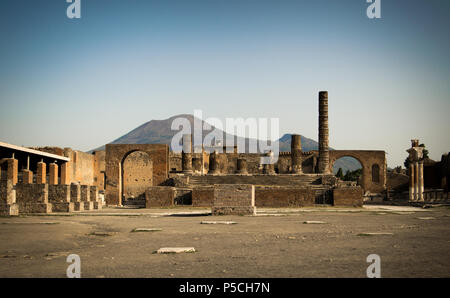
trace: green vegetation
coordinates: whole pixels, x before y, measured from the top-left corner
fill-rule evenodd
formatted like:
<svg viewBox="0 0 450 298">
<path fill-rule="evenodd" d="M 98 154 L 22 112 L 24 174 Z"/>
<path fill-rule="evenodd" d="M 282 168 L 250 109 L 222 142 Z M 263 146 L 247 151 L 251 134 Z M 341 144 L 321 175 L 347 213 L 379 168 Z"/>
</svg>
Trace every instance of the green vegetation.
<svg viewBox="0 0 450 298">
<path fill-rule="evenodd" d="M 352 171 L 347 170 L 344 176 L 343 173 L 342 168 L 339 168 L 338 173 L 337 171 L 336 177 L 344 181 L 358 181 L 359 178 L 362 174 L 362 168 Z"/>
</svg>

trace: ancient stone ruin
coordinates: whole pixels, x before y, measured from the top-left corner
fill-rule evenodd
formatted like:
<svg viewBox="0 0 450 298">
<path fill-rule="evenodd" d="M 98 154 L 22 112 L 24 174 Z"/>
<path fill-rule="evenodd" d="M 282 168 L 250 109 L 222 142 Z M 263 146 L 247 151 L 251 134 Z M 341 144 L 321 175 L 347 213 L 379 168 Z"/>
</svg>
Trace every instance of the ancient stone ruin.
<svg viewBox="0 0 450 298">
<path fill-rule="evenodd" d="M 277 162 L 270 164 L 261 164 L 261 157 L 273 158 L 273 152 L 257 153 L 239 153 L 236 147 L 225 150 L 194 148 L 191 135 L 182 135 L 182 153 L 171 153 L 167 144 L 108 144 L 105 149 L 90 154 L 66 148 L 47 147 L 41 148 L 26 148 L 4 143 L 0 143 L 1 165 L 0 209 L 2 214 L 69 212 L 101 209 L 102 205 L 144 207 L 150 208 L 189 205 L 196 207 L 211 207 L 214 214 L 255 214 L 255 207 L 302 207 L 320 204 L 340 206 L 361 206 L 364 193 L 382 193 L 386 191 L 386 153 L 382 151 L 352 150 L 329 150 L 328 105 L 328 92 L 322 90 L 319 94 L 319 147 L 317 151 L 303 152 L 300 135 L 292 135 L 291 152 L 280 152 Z M 335 160 L 348 155 L 358 160 L 362 166 L 362 178 L 359 184 L 341 181 L 332 174 Z M 421 198 L 420 189 L 414 193 L 415 198 Z"/>
</svg>

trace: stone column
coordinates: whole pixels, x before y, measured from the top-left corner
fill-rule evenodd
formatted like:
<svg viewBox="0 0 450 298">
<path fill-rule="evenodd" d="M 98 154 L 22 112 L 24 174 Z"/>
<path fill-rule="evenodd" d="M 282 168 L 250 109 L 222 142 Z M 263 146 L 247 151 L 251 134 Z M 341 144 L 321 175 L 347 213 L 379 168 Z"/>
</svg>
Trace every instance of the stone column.
<svg viewBox="0 0 450 298">
<path fill-rule="evenodd" d="M 49 164 L 49 184 L 52 185 L 57 185 L 58 183 L 58 166 L 56 163 L 53 163 Z"/>
<path fill-rule="evenodd" d="M 6 179 L 11 181 L 13 185 L 17 184 L 18 180 L 18 160 L 14 158 L 8 158 L 6 162 L 7 162 L 7 170 L 6 177 L 8 178 Z"/>
<path fill-rule="evenodd" d="M 23 169 L 22 172 L 22 183 L 27 184 L 32 184 L 33 182 L 33 172 L 29 170 L 30 166 L 30 158 L 28 155 L 27 160 L 27 164 L 26 169 Z"/>
<path fill-rule="evenodd" d="M 414 200 L 417 201 L 418 201 L 419 197 L 419 170 L 418 161 L 415 161 L 414 164 Z"/>
<path fill-rule="evenodd" d="M 40 163 L 39 161 L 37 165 L 36 182 L 38 184 L 46 184 L 46 164 L 42 161 Z"/>
<path fill-rule="evenodd" d="M 423 160 L 419 160 L 418 163 L 418 200 L 420 201 L 424 201 L 423 193 L 424 191 L 424 185 L 423 166 Z"/>
<path fill-rule="evenodd" d="M 409 179 L 410 177 L 409 186 L 409 201 L 414 201 L 414 195 L 415 189 L 414 182 L 415 184 L 414 171 L 414 163 L 412 162 L 410 162 L 409 167 Z"/>
<path fill-rule="evenodd" d="M 295 174 L 301 174 L 302 172 L 302 153 L 301 140 L 301 136 L 295 134 L 291 136 L 291 157 L 292 173 Z"/>
<path fill-rule="evenodd" d="M 60 168 L 61 174 L 60 184 L 63 185 L 69 185 L 71 184 L 70 173 L 70 167 L 69 162 L 66 162 L 62 164 Z"/>
<path fill-rule="evenodd" d="M 218 154 L 217 151 L 215 151 L 211 153 L 209 157 L 209 170 L 208 174 L 218 174 L 219 172 Z"/>
<path fill-rule="evenodd" d="M 240 174 L 248 174 L 248 171 L 247 160 L 242 158 L 238 158 L 240 159 L 237 159 L 237 173 Z"/>
<path fill-rule="evenodd" d="M 33 172 L 27 169 L 23 169 L 25 170 L 22 170 L 22 182 L 25 184 L 32 184 L 33 182 Z"/>
<path fill-rule="evenodd" d="M 193 171 L 196 173 L 201 173 L 202 171 L 202 159 L 199 157 L 195 157 L 193 158 L 192 159 L 192 163 Z"/>
<path fill-rule="evenodd" d="M 183 173 L 188 174 L 192 174 L 192 138 L 191 134 L 184 134 L 182 138 L 182 144 L 183 142 L 182 149 L 182 169 Z"/>
<path fill-rule="evenodd" d="M 273 158 L 274 154 L 272 151 L 270 151 L 264 155 L 270 158 L 270 163 L 268 164 L 264 164 L 263 167 L 263 173 L 266 174 L 271 175 L 275 175 L 275 166 L 273 162 Z"/>
<path fill-rule="evenodd" d="M 319 94 L 319 160 L 318 167 L 319 173 L 330 174 L 329 161 L 329 138 L 328 140 L 329 135 L 328 124 L 328 91 L 320 91 Z"/>
</svg>

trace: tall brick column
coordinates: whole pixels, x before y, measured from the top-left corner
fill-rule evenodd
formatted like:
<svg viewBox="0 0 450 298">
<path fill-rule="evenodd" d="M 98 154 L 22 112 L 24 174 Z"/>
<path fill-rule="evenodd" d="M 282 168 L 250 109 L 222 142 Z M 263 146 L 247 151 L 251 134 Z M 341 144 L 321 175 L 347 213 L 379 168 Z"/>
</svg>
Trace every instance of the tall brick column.
<svg viewBox="0 0 450 298">
<path fill-rule="evenodd" d="M 329 144 L 328 113 L 328 91 L 320 91 L 319 94 L 319 158 L 318 169 L 319 173 L 330 174 L 329 163 Z"/>
<path fill-rule="evenodd" d="M 49 184 L 52 185 L 57 185 L 58 183 L 58 166 L 56 163 L 53 163 L 49 164 Z"/>
<path fill-rule="evenodd" d="M 33 172 L 29 170 L 25 169 L 23 170 L 22 171 L 22 182 L 25 184 L 32 184 L 33 182 Z"/>
<path fill-rule="evenodd" d="M 42 161 L 40 163 L 39 161 L 37 165 L 36 182 L 38 184 L 46 184 L 46 164 Z"/>
<path fill-rule="evenodd" d="M 192 138 L 191 134 L 184 134 L 182 140 L 183 145 L 182 146 L 182 169 L 183 173 L 190 174 L 192 174 Z"/>
<path fill-rule="evenodd" d="M 22 172 L 22 182 L 25 184 L 32 184 L 33 182 L 33 172 L 29 170 L 30 168 L 30 157 L 28 156 L 27 160 L 27 164 L 26 169 L 23 169 Z"/>
<path fill-rule="evenodd" d="M 301 140 L 301 136 L 295 134 L 291 136 L 291 157 L 292 173 L 295 174 L 301 174 L 302 172 L 302 153 Z"/>
<path fill-rule="evenodd" d="M 13 185 L 17 184 L 18 180 L 18 160 L 14 158 L 8 158 L 6 162 L 7 162 L 7 180 L 13 181 L 12 182 Z"/>
<path fill-rule="evenodd" d="M 62 164 L 60 168 L 61 173 L 60 176 L 61 176 L 60 183 L 62 185 L 70 185 L 71 183 L 71 174 L 70 167 L 71 169 L 69 162 L 66 162 Z"/>
</svg>

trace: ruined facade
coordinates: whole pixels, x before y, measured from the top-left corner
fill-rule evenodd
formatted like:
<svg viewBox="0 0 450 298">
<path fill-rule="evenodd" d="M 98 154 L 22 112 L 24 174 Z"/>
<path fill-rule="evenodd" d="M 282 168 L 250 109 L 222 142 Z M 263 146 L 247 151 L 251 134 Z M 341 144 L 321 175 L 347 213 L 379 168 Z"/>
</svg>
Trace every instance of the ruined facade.
<svg viewBox="0 0 450 298">
<path fill-rule="evenodd" d="M 254 214 L 255 207 L 300 207 L 327 204 L 361 206 L 363 193 L 383 193 L 386 189 L 386 155 L 384 151 L 348 150 L 329 150 L 328 105 L 328 92 L 322 90 L 319 94 L 319 147 L 317 151 L 303 152 L 300 135 L 292 135 L 290 152 L 280 152 L 278 159 L 274 164 L 262 164 L 261 157 L 273 158 L 273 152 L 257 153 L 238 153 L 237 147 L 211 151 L 193 147 L 191 135 L 182 135 L 182 153 L 169 152 L 168 144 L 108 144 L 105 149 L 91 154 L 65 148 L 47 147 L 34 149 L 49 155 L 42 159 L 35 154 L 27 158 L 5 158 L 0 161 L 2 182 L 1 192 L 3 209 L 13 213 L 18 203 L 19 209 L 50 212 L 61 212 L 80 211 L 101 208 L 98 198 L 104 195 L 106 205 L 135 205 L 148 208 L 179 205 L 187 205 L 218 208 L 218 213 L 240 212 L 244 210 L 249 214 Z M 352 182 L 343 182 L 333 176 L 332 169 L 335 161 L 344 156 L 355 157 L 363 167 L 361 182 L 359 186 Z M 239 205 L 240 197 L 250 198 L 244 207 Z M 30 199 L 25 193 L 32 193 L 36 199 Z M 343 199 L 347 193 L 352 200 Z M 223 205 L 225 201 L 235 205 Z M 223 188 L 223 193 L 216 191 Z"/>
</svg>

